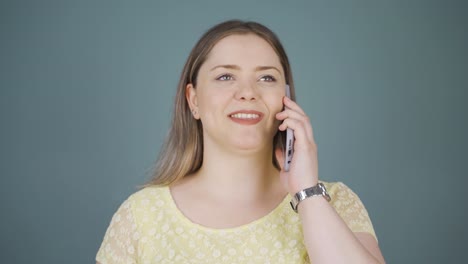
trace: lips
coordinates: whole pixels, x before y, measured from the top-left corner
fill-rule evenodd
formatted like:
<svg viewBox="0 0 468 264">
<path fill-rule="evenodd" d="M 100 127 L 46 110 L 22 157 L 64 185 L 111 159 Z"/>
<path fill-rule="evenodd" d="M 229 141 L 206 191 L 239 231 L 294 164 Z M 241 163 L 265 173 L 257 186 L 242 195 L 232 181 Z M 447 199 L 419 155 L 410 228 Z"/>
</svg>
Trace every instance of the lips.
<svg viewBox="0 0 468 264">
<path fill-rule="evenodd" d="M 228 114 L 228 117 L 233 121 L 239 124 L 246 125 L 253 125 L 259 123 L 262 119 L 264 115 L 264 114 L 258 111 L 252 110 L 239 110 Z"/>
</svg>

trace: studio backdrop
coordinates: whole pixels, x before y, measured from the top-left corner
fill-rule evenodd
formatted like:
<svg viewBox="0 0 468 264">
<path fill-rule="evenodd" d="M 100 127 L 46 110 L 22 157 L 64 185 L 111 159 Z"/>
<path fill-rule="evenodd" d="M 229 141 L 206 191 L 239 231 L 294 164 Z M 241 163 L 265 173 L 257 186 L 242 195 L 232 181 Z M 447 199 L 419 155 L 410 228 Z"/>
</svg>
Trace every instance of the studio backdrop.
<svg viewBox="0 0 468 264">
<path fill-rule="evenodd" d="M 290 58 L 299 103 L 310 117 L 319 151 L 319 176 L 325 181 L 343 181 L 358 194 L 368 209 L 387 263 L 461 263 L 466 257 L 468 212 L 466 206 L 468 127 L 467 122 L 468 6 L 462 1 L 124 1 L 1 1 L 0 6 L 0 147 L 1 162 L 0 171 L 0 263 L 92 263 L 113 213 L 128 196 L 149 180 L 152 167 L 168 130 L 176 87 L 185 59 L 201 34 L 216 23 L 233 18 L 257 21 L 270 27 L 281 39 Z"/>
</svg>

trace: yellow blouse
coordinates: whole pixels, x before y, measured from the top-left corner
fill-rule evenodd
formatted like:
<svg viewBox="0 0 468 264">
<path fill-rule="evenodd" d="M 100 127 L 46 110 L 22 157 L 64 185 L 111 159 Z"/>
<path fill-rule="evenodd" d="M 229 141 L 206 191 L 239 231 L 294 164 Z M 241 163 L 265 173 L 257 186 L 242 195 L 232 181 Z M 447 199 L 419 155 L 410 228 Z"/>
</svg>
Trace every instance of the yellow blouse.
<svg viewBox="0 0 468 264">
<path fill-rule="evenodd" d="M 131 195 L 120 207 L 114 215 L 108 228 L 101 246 L 95 259 L 102 264 L 115 263 L 227 263 L 310 263 L 307 254 L 303 241 L 302 231 L 299 216 L 290 207 L 289 202 L 291 198 L 289 195 L 272 211 L 267 215 L 248 224 L 238 227 L 226 229 L 212 229 L 193 223 L 180 212 L 172 198 L 169 187 L 154 186 L 145 188 Z M 331 204 L 353 232 L 367 232 L 376 237 L 371 221 L 365 208 L 357 195 L 349 188 L 341 182 L 333 183 L 324 183 L 332 199 Z"/>
</svg>

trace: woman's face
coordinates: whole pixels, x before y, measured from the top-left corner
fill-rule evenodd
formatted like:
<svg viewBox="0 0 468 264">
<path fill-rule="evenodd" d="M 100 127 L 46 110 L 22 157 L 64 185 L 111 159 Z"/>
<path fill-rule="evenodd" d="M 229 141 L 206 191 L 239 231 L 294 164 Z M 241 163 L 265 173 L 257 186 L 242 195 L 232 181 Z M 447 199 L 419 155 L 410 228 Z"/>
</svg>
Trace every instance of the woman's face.
<svg viewBox="0 0 468 264">
<path fill-rule="evenodd" d="M 281 111 L 283 106 L 282 99 L 285 94 L 285 75 L 279 59 L 272 47 L 263 39 L 253 34 L 231 35 L 220 40 L 213 48 L 199 71 L 197 78 L 197 85 L 195 89 L 190 83 L 187 87 L 187 98 L 192 109 L 196 108 L 198 113 L 195 117 L 200 118 L 203 125 L 204 139 L 204 144 L 215 144 L 224 148 L 240 150 L 264 150 L 272 147 L 272 140 L 278 129 L 279 122 L 275 119 L 275 114 Z"/>
</svg>

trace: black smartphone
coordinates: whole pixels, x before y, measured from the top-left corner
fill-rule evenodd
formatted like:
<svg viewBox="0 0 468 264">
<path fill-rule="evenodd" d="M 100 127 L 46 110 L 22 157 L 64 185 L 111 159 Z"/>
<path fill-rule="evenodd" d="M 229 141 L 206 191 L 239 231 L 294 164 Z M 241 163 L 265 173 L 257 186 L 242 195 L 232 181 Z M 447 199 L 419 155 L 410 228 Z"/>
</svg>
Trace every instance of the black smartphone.
<svg viewBox="0 0 468 264">
<path fill-rule="evenodd" d="M 292 129 L 288 128 L 287 127 L 286 133 L 286 137 L 285 148 L 283 158 L 284 156 L 284 171 L 288 172 L 290 167 L 290 163 L 291 163 L 294 152 L 294 133 Z M 289 99 L 290 98 L 291 94 L 289 85 L 286 85 L 286 95 Z"/>
</svg>

